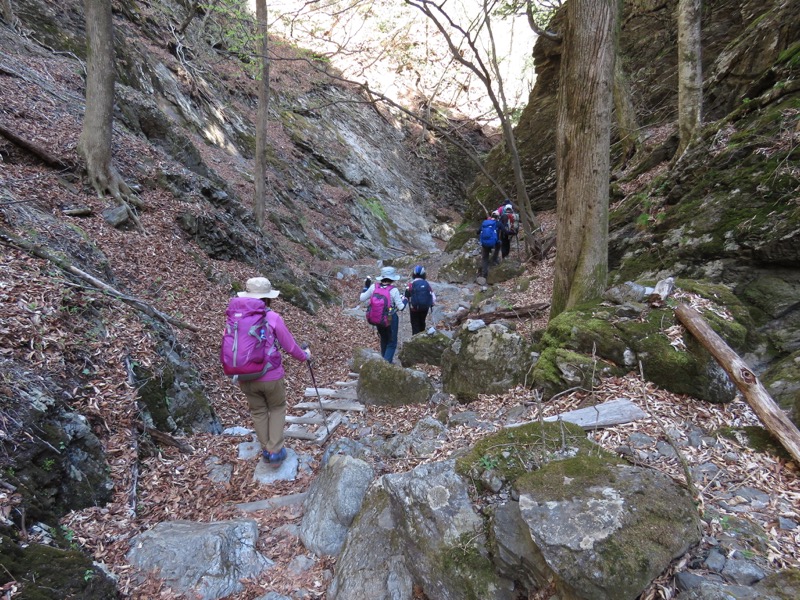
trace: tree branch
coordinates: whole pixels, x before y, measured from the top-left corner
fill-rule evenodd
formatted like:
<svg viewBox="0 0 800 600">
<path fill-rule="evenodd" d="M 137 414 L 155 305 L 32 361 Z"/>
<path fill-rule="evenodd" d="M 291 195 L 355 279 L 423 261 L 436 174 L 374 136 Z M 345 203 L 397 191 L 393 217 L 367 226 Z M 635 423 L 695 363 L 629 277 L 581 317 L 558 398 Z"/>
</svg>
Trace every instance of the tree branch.
<svg viewBox="0 0 800 600">
<path fill-rule="evenodd" d="M 0 242 L 16 247 L 33 255 L 51 262 L 63 270 L 88 282 L 92 285 L 138 310 L 152 317 L 177 327 L 199 333 L 199 327 L 188 324 L 160 311 L 154 307 L 137 298 L 126 295 L 100 280 L 70 264 L 67 260 L 60 258 L 41 246 L 19 237 L 0 227 Z"/>
</svg>

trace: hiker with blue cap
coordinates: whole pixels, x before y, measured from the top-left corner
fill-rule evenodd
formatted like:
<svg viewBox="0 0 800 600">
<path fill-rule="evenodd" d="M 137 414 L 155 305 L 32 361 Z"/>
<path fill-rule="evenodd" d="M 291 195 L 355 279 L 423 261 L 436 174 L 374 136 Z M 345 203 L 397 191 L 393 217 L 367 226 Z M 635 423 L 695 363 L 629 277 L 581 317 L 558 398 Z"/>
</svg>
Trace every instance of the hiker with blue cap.
<svg viewBox="0 0 800 600">
<path fill-rule="evenodd" d="M 380 274 L 376 278 L 377 282 L 373 283 L 371 278 L 367 277 L 364 283 L 364 288 L 360 296 L 362 302 L 369 300 L 366 316 L 368 322 L 376 327 L 380 340 L 381 355 L 387 362 L 392 363 L 397 344 L 399 321 L 398 313 L 406 307 L 407 302 L 393 284 L 401 278 L 394 267 L 382 267 Z"/>
</svg>

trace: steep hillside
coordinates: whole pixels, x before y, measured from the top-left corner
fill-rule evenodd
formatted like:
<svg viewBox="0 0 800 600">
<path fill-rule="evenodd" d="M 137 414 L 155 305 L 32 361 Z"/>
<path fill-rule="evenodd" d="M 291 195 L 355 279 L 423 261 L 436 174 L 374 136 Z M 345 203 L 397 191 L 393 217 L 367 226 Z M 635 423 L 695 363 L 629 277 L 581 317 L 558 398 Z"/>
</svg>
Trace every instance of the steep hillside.
<svg viewBox="0 0 800 600">
<path fill-rule="evenodd" d="M 279 308 L 297 338 L 310 343 L 318 358 L 320 382 L 346 376 L 346 358 L 336 339 L 355 339 L 373 333 L 365 326 L 340 326 L 331 341 L 331 325 L 340 321 L 340 302 L 351 301 L 364 273 L 373 274 L 377 259 L 437 250 L 431 230 L 455 219 L 470 170 L 462 161 L 451 171 L 449 156 L 419 130 L 372 104 L 356 89 L 329 78 L 326 64 L 278 39 L 272 40 L 271 113 L 269 128 L 268 221 L 263 231 L 257 230 L 251 213 L 256 89 L 248 58 L 223 45 L 213 15 L 186 12 L 193 2 L 114 2 L 117 79 L 113 161 L 137 196 L 136 207 L 142 230 L 114 220 L 114 202 L 96 196 L 84 177 L 76 147 L 82 124 L 85 65 L 82 2 L 15 1 L 16 30 L 0 24 L 0 274 L 0 373 L 0 419 L 2 423 L 0 475 L 4 523 L 22 528 L 39 521 L 53 527 L 68 511 L 114 503 L 135 512 L 140 460 L 157 451 L 145 432 L 206 435 L 243 422 L 248 416 L 236 388 L 219 376 L 217 354 L 226 301 L 252 275 L 267 275 L 281 292 Z M 290 365 L 288 383 L 292 396 L 301 395 L 308 373 Z M 139 490 L 139 510 L 174 510 L 141 498 L 148 494 Z M 127 509 L 113 516 L 133 534 Z M 187 22 L 186 36 L 176 33 Z"/>
</svg>

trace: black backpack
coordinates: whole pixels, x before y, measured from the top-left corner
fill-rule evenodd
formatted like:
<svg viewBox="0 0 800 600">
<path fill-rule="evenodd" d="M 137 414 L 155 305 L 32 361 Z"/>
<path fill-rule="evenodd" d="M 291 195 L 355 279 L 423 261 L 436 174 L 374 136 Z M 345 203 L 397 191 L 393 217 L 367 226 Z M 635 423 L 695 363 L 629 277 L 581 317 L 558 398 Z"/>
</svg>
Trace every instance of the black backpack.
<svg viewBox="0 0 800 600">
<path fill-rule="evenodd" d="M 433 297 L 431 288 L 429 284 L 425 279 L 417 278 L 411 283 L 411 292 L 409 302 L 411 310 L 415 311 L 429 309 L 433 304 Z"/>
</svg>

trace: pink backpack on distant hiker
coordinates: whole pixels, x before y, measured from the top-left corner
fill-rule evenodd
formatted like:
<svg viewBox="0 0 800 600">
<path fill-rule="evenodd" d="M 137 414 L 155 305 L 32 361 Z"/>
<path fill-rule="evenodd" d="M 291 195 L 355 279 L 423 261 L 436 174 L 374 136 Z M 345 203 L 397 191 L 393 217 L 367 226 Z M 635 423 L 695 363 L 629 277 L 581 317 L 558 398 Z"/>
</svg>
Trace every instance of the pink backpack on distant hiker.
<svg viewBox="0 0 800 600">
<path fill-rule="evenodd" d="M 389 327 L 391 322 L 390 315 L 390 309 L 392 305 L 391 291 L 395 287 L 391 285 L 383 287 L 376 282 L 373 294 L 370 299 L 366 314 L 366 321 L 372 325 L 383 327 Z"/>
<path fill-rule="evenodd" d="M 245 297 L 233 297 L 226 310 L 226 325 L 222 340 L 220 357 L 224 373 L 233 378 L 234 382 L 256 380 L 263 376 L 273 365 L 270 359 L 276 350 L 275 335 L 267 320 L 267 308 L 261 299 Z"/>
</svg>

